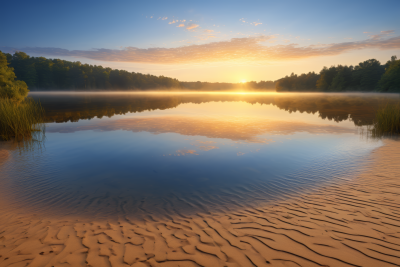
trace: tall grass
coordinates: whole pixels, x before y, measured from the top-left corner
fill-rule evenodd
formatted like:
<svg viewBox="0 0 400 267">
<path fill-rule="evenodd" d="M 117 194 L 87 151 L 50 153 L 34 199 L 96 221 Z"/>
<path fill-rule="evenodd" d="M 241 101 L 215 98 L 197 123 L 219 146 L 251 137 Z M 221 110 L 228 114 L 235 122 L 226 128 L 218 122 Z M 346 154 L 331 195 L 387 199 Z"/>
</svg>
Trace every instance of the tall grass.
<svg viewBox="0 0 400 267">
<path fill-rule="evenodd" d="M 39 102 L 35 102 L 32 98 L 27 98 L 21 102 L 16 102 L 10 99 L 0 99 L 0 139 L 5 140 L 9 140 L 14 139 L 19 141 L 34 138 L 38 139 L 44 135 L 44 110 Z"/>
<path fill-rule="evenodd" d="M 373 128 L 372 129 L 373 133 L 372 134 L 378 137 L 378 136 L 389 135 L 393 135 L 400 134 L 400 104 L 387 103 L 379 108 L 377 111 L 375 119 Z"/>
<path fill-rule="evenodd" d="M 400 104 L 386 104 L 386 105 L 377 110 L 375 121 L 375 128 L 380 132 L 386 134 L 393 134 L 400 133 Z"/>
</svg>

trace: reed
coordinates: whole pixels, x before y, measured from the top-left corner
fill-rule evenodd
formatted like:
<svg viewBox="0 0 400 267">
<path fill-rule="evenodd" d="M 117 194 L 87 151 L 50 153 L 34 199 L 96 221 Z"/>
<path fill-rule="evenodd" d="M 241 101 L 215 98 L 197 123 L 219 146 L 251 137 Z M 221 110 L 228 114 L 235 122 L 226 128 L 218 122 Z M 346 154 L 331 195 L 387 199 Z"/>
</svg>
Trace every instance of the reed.
<svg viewBox="0 0 400 267">
<path fill-rule="evenodd" d="M 38 139 L 44 136 L 44 110 L 39 102 L 34 101 L 32 98 L 27 98 L 19 103 L 10 99 L 0 99 L 0 139 L 5 140 L 9 140 L 13 139 L 19 141 L 34 138 Z"/>
<path fill-rule="evenodd" d="M 387 103 L 378 109 L 376 115 L 373 130 L 377 136 L 382 135 L 392 135 L 400 133 L 400 104 Z"/>
</svg>

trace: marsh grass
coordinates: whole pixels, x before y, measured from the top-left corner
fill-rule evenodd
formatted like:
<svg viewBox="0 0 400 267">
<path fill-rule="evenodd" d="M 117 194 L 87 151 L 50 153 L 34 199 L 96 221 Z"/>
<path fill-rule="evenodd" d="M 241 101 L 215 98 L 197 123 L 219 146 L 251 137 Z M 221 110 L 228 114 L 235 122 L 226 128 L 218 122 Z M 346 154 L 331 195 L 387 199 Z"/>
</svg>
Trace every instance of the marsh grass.
<svg viewBox="0 0 400 267">
<path fill-rule="evenodd" d="M 400 105 L 399 103 L 395 104 L 390 104 L 388 103 L 379 108 L 376 114 L 375 121 L 375 126 L 374 124 L 375 131 L 380 134 L 386 134 L 391 135 L 400 133 Z"/>
<path fill-rule="evenodd" d="M 14 140 L 18 141 L 39 140 L 44 138 L 44 130 L 45 126 L 44 121 L 44 110 L 39 102 L 34 101 L 32 98 L 27 98 L 21 102 L 16 102 L 9 99 L 0 99 L 0 140 Z"/>
<path fill-rule="evenodd" d="M 362 126 L 357 129 L 358 133 L 365 137 L 375 139 L 380 139 L 383 137 L 390 137 L 398 139 L 400 136 L 400 103 L 385 103 L 380 106 L 377 111 L 375 115 L 374 121 L 372 125 Z"/>
</svg>

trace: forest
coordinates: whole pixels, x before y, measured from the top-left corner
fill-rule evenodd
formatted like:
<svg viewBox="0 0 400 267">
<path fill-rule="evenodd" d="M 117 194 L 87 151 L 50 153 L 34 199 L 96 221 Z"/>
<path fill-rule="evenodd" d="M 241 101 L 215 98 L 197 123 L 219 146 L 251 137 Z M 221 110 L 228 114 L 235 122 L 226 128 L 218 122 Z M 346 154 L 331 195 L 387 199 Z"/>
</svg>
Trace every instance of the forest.
<svg viewBox="0 0 400 267">
<path fill-rule="evenodd" d="M 297 75 L 293 73 L 290 75 L 275 81 L 277 92 L 289 91 L 304 92 L 342 92 L 346 91 L 383 92 L 400 92 L 400 61 L 393 55 L 387 63 L 383 65 L 376 59 L 370 59 L 360 63 L 355 66 L 337 65 L 339 66 L 324 67 L 319 74 L 311 72 L 305 74 Z"/>
<path fill-rule="evenodd" d="M 16 52 L 12 55 L 7 53 L 5 55 L 9 64 L 9 67 L 13 68 L 17 79 L 25 82 L 31 91 L 40 90 L 80 90 L 84 91 L 99 90 L 115 91 L 118 90 L 169 90 L 173 89 L 192 90 L 211 90 L 209 91 L 240 89 L 275 90 L 275 85 L 273 81 L 249 82 L 244 84 L 240 83 L 223 83 L 193 82 L 181 82 L 176 79 L 160 76 L 130 72 L 123 70 L 113 69 L 95 65 L 83 64 L 80 61 L 74 62 L 58 59 L 49 59 L 42 57 L 32 57 L 23 52 Z"/>
<path fill-rule="evenodd" d="M 26 83 L 31 91 L 40 90 L 79 90 L 83 91 L 100 90 L 112 91 L 127 90 L 184 90 L 207 91 L 219 91 L 236 90 L 259 91 L 296 92 L 343 92 L 348 91 L 379 92 L 400 92 L 400 62 L 395 55 L 383 65 L 377 59 L 370 59 L 353 66 L 340 65 L 323 68 L 319 73 L 311 72 L 298 75 L 293 73 L 289 76 L 284 77 L 275 81 L 268 81 L 237 83 L 183 82 L 173 78 L 131 72 L 94 65 L 84 64 L 78 61 L 74 62 L 58 59 L 49 59 L 42 57 L 32 57 L 23 52 L 16 52 L 12 55 L 7 53 L 5 55 L 10 68 L 13 68 L 17 79 Z"/>
<path fill-rule="evenodd" d="M 23 52 L 17 52 L 12 55 L 7 53 L 5 54 L 10 67 L 14 69 L 15 74 L 18 80 L 25 81 L 31 91 L 38 90 L 109 90 L 129 90 L 152 89 L 164 89 L 180 87 L 179 80 L 162 76 L 157 76 L 107 68 L 95 65 L 83 64 L 79 61 L 73 62 L 57 59 L 49 59 L 42 57 L 31 57 Z"/>
</svg>

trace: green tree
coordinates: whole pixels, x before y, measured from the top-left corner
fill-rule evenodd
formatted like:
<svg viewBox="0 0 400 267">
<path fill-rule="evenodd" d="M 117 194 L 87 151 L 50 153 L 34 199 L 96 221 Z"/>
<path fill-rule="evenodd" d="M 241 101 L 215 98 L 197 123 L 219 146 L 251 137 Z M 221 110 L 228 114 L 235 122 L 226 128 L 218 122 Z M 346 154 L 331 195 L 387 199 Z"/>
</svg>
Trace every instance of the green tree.
<svg viewBox="0 0 400 267">
<path fill-rule="evenodd" d="M 329 88 L 330 91 L 339 92 L 343 91 L 348 90 L 351 84 L 353 66 L 345 66 L 339 65 L 337 68 L 337 73 L 335 77 L 333 79 L 330 87 Z"/>
<path fill-rule="evenodd" d="M 352 85 L 356 90 L 367 91 L 372 91 L 376 89 L 379 81 L 385 70 L 384 66 L 382 66 L 378 60 L 374 59 L 370 59 L 365 61 L 354 67 L 354 71 L 352 75 Z"/>
<path fill-rule="evenodd" d="M 386 63 L 386 67 L 385 72 L 382 76 L 378 84 L 378 90 L 382 92 L 400 92 L 400 61 L 399 59 L 398 61 L 396 56 L 392 56 L 391 60 Z"/>
<path fill-rule="evenodd" d="M 15 80 L 16 76 L 14 72 L 13 68 L 8 67 L 7 57 L 0 50 L 0 98 L 6 98 L 11 99 L 16 101 L 20 101 L 24 99 L 27 95 L 29 91 L 27 86 L 25 82 L 17 80 Z"/>
<path fill-rule="evenodd" d="M 338 69 L 334 66 L 331 66 L 329 69 L 326 67 L 323 68 L 320 73 L 320 77 L 317 82 L 316 85 L 317 89 L 320 91 L 327 91 L 330 89 L 332 82 L 334 78 L 337 74 L 338 73 Z"/>
</svg>

